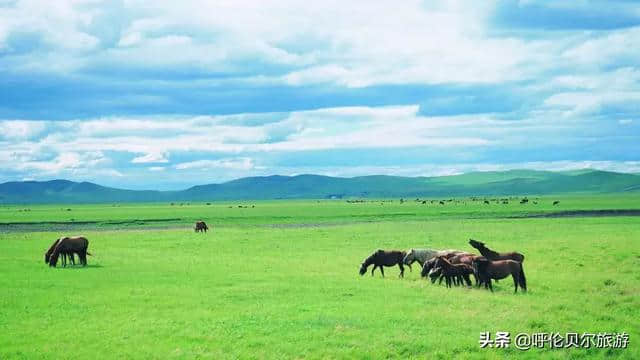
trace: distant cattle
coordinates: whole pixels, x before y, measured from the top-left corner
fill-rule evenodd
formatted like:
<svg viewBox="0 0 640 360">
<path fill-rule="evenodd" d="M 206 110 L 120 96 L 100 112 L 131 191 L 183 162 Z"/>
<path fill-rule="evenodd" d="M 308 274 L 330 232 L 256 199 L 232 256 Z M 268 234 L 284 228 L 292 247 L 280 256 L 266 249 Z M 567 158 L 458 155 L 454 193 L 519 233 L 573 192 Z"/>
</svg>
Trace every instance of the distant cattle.
<svg viewBox="0 0 640 360">
<path fill-rule="evenodd" d="M 484 204 L 489 204 L 491 203 L 487 200 L 484 200 Z"/>
<path fill-rule="evenodd" d="M 520 204 L 524 204 L 528 203 L 529 200 L 527 198 L 523 198 L 520 202 Z"/>
<path fill-rule="evenodd" d="M 197 221 L 195 224 L 195 229 L 194 227 L 195 232 L 204 232 L 206 233 L 208 229 L 208 227 L 204 221 Z"/>
<path fill-rule="evenodd" d="M 439 201 L 440 206 L 441 205 L 445 205 L 444 201 Z"/>
<path fill-rule="evenodd" d="M 553 202 L 553 204 L 554 206 L 559 204 L 559 201 L 557 200 Z"/>
</svg>

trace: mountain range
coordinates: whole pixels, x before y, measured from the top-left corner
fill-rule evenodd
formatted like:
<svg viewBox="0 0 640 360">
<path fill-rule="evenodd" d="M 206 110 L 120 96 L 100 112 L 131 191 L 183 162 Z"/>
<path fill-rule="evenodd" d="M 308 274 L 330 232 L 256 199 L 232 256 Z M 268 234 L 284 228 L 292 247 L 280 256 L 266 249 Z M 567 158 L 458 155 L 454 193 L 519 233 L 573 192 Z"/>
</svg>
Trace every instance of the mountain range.
<svg viewBox="0 0 640 360">
<path fill-rule="evenodd" d="M 459 175 L 432 177 L 405 177 L 374 175 L 348 178 L 313 175 L 248 177 L 217 184 L 201 185 L 178 191 L 128 190 L 107 187 L 87 182 L 76 182 L 65 180 L 9 182 L 0 184 L 0 203 L 78 203 L 188 201 L 296 199 L 421 197 L 491 196 L 496 195 L 536 195 L 570 193 L 606 193 L 640 191 L 640 175 L 594 170 L 559 172 L 524 170 L 512 170 L 500 172 L 476 172 Z"/>
</svg>

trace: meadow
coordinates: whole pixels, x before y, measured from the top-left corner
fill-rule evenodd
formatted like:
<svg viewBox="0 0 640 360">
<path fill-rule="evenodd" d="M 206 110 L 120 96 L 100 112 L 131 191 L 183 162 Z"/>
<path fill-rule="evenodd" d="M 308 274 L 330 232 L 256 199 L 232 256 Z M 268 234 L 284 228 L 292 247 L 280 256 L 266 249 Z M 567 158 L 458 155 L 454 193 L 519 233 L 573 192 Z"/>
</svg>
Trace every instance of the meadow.
<svg viewBox="0 0 640 360">
<path fill-rule="evenodd" d="M 377 200 L 359 204 L 338 200 L 187 203 L 67 205 L 16 205 L 0 207 L 0 359 L 117 358 L 139 359 L 162 358 L 364 358 L 540 358 L 640 358 L 640 316 L 640 217 L 625 216 L 607 217 L 530 217 L 556 212 L 601 209 L 640 209 L 640 195 L 583 195 L 535 199 L 539 204 L 485 204 L 465 197 L 444 204 Z M 386 278 L 357 275 L 360 262 L 376 249 L 449 248 L 474 251 L 467 243 L 469 238 L 479 239 L 498 251 L 516 250 L 524 254 L 529 292 L 514 294 L 510 278 L 497 283 L 492 294 L 484 289 L 438 286 L 420 278 L 418 264 L 400 280 L 398 267 L 385 269 Z M 479 334 L 484 331 L 517 333 L 628 332 L 630 341 L 628 349 L 536 349 L 528 350 L 479 348 Z M 89 267 L 48 268 L 42 255 L 57 237 L 82 233 L 89 239 Z M 206 234 L 193 233 L 193 220 L 206 220 L 213 230 Z"/>
</svg>

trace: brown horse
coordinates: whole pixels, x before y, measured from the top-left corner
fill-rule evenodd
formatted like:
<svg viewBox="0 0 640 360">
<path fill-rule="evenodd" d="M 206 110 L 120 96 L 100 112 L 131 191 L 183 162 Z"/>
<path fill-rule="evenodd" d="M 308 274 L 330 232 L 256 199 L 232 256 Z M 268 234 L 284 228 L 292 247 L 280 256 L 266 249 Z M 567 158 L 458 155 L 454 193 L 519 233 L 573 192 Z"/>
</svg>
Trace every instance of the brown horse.
<svg viewBox="0 0 640 360">
<path fill-rule="evenodd" d="M 467 259 L 465 258 L 474 254 L 458 251 L 452 251 L 438 256 L 442 256 L 449 260 L 450 262 L 455 263 L 460 263 L 460 259 Z M 426 277 L 433 271 L 437 270 L 436 264 L 437 256 L 435 256 L 425 262 L 422 269 L 421 274 L 422 277 Z"/>
<path fill-rule="evenodd" d="M 519 262 L 523 262 L 525 258 L 523 254 L 516 252 L 511 252 L 499 253 L 492 250 L 486 247 L 484 243 L 470 238 L 469 243 L 470 245 L 475 248 L 485 257 L 490 260 L 513 260 Z"/>
<path fill-rule="evenodd" d="M 402 277 L 404 276 L 404 271 L 403 260 L 406 255 L 405 251 L 390 250 L 390 251 L 379 249 L 374 253 L 364 260 L 361 266 L 359 271 L 360 275 L 364 275 L 367 271 L 368 266 L 373 264 L 374 266 L 371 272 L 371 274 L 373 277 L 375 269 L 379 267 L 382 275 L 384 277 L 383 265 L 388 267 L 398 265 L 401 271 L 399 276 Z M 410 269 L 412 272 L 411 265 L 407 265 Z"/>
<path fill-rule="evenodd" d="M 195 224 L 195 229 L 194 227 L 195 232 L 204 232 L 206 233 L 208 229 L 208 227 L 204 221 L 197 221 Z"/>
<path fill-rule="evenodd" d="M 526 283 L 526 279 L 522 263 L 514 260 L 499 260 L 493 261 L 480 258 L 473 261 L 473 269 L 480 279 L 480 282 L 485 284 L 485 288 L 489 288 L 493 292 L 491 281 L 493 279 L 503 279 L 510 275 L 512 276 L 516 294 L 519 285 L 526 293 L 527 288 Z"/>
<path fill-rule="evenodd" d="M 444 257 L 438 257 L 435 266 L 441 268 L 441 272 L 445 279 L 447 287 L 451 287 L 452 282 L 457 278 L 461 277 L 464 279 L 468 286 L 471 286 L 471 282 L 469 278 L 469 274 L 473 274 L 474 270 L 470 265 L 464 264 L 453 264 L 448 260 Z"/>
<path fill-rule="evenodd" d="M 61 255 L 62 265 L 66 267 L 67 263 L 67 258 L 69 258 L 69 262 L 73 265 L 75 265 L 75 261 L 74 254 L 73 252 L 68 253 L 64 252 Z M 56 239 L 49 249 L 47 251 L 45 254 L 45 264 L 49 264 L 51 256 L 60 239 Z"/>
<path fill-rule="evenodd" d="M 435 257 L 425 262 L 421 272 L 421 277 L 429 277 L 432 284 L 439 280 L 440 285 L 444 279 L 444 275 L 442 274 L 442 270 L 440 267 L 436 267 L 437 257 Z M 454 278 L 454 284 L 462 283 L 462 278 Z"/>
<path fill-rule="evenodd" d="M 87 263 L 86 256 L 91 254 L 87 252 L 88 244 L 88 240 L 84 237 L 78 236 L 76 237 L 66 237 L 59 239 L 59 240 L 52 253 L 49 262 L 49 266 L 56 267 L 58 259 L 61 254 L 77 253 L 81 264 L 86 267 Z"/>
</svg>

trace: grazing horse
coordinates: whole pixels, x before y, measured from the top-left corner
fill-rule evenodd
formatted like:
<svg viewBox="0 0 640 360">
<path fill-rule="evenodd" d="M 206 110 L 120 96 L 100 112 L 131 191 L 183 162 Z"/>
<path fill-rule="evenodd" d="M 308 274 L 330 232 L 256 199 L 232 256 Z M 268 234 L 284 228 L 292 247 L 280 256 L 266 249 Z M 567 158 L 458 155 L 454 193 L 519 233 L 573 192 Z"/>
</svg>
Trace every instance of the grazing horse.
<svg viewBox="0 0 640 360">
<path fill-rule="evenodd" d="M 430 259 L 424 263 L 421 272 L 421 277 L 426 277 L 432 273 L 432 270 L 435 270 L 436 257 Z"/>
<path fill-rule="evenodd" d="M 473 269 L 470 265 L 466 264 L 453 264 L 444 257 L 440 256 L 436 258 L 436 262 L 435 266 L 440 268 L 441 272 L 445 279 L 447 287 L 451 287 L 451 284 L 457 277 L 459 281 L 460 276 L 464 279 L 468 286 L 471 286 L 471 282 L 468 275 L 475 273 Z"/>
<path fill-rule="evenodd" d="M 441 268 L 436 267 L 437 256 L 425 262 L 421 272 L 421 277 L 429 277 L 432 284 L 436 282 L 439 278 L 439 284 L 441 284 L 444 277 L 442 273 Z M 454 278 L 454 283 L 456 280 Z"/>
<path fill-rule="evenodd" d="M 484 243 L 476 240 L 470 239 L 469 242 L 470 245 L 475 248 L 485 257 L 490 260 L 513 260 L 519 262 L 524 262 L 524 255 L 517 252 L 511 252 L 499 253 L 492 250 L 486 247 Z"/>
<path fill-rule="evenodd" d="M 512 276 L 514 283 L 514 292 L 517 293 L 518 285 L 526 292 L 527 288 L 526 283 L 526 279 L 522 263 L 514 260 L 499 260 L 493 261 L 480 258 L 473 261 L 473 269 L 480 279 L 481 283 L 485 283 L 485 288 L 489 288 L 493 292 L 491 281 L 493 279 L 503 279 L 510 275 Z"/>
<path fill-rule="evenodd" d="M 421 266 L 429 260 L 438 256 L 450 256 L 454 254 L 462 253 L 462 251 L 450 249 L 446 250 L 422 249 L 410 249 L 406 256 L 404 257 L 403 262 L 406 265 L 410 265 L 417 261 Z"/>
<path fill-rule="evenodd" d="M 404 274 L 403 259 L 406 255 L 406 251 L 402 251 L 392 250 L 388 251 L 379 249 L 374 252 L 374 253 L 364 260 L 361 266 L 359 271 L 360 275 L 364 275 L 367 271 L 368 266 L 372 264 L 374 265 L 371 274 L 373 277 L 375 269 L 379 267 L 382 275 L 384 277 L 383 265 L 388 267 L 398 265 L 401 271 L 399 276 L 403 278 Z M 408 265 L 410 269 L 411 271 L 411 265 Z"/>
<path fill-rule="evenodd" d="M 54 249 L 50 257 L 49 262 L 49 266 L 56 267 L 58 259 L 61 254 L 77 253 L 81 264 L 86 267 L 87 263 L 86 256 L 91 254 L 87 252 L 88 245 L 88 241 L 85 237 L 79 236 L 74 237 L 64 237 L 59 240 Z"/>
<path fill-rule="evenodd" d="M 75 265 L 74 253 L 72 252 L 68 252 L 70 253 L 62 252 L 61 255 L 62 265 L 66 267 L 67 263 L 67 257 L 69 258 L 69 262 L 74 265 Z M 55 248 L 59 242 L 61 238 L 54 240 L 54 242 L 45 254 L 45 264 L 49 264 L 51 256 Z"/>
<path fill-rule="evenodd" d="M 204 221 L 197 221 L 195 224 L 195 229 L 194 227 L 195 232 L 204 232 L 206 233 L 208 229 L 208 227 Z"/>
</svg>

